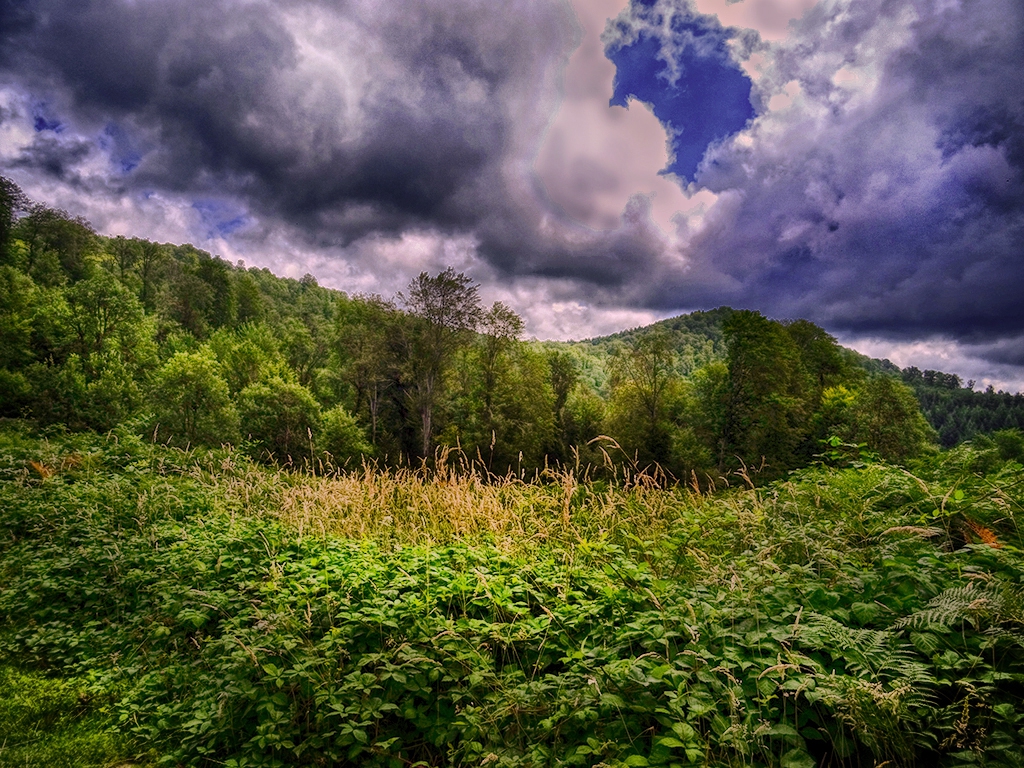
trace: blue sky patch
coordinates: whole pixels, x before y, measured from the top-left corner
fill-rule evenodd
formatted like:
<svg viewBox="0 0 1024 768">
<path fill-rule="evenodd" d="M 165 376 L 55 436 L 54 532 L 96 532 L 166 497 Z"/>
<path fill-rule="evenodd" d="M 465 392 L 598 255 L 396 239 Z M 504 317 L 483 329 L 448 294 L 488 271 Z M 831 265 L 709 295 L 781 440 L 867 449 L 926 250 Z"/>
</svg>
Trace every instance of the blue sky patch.
<svg viewBox="0 0 1024 768">
<path fill-rule="evenodd" d="M 33 110 L 33 127 L 36 132 L 53 131 L 58 133 L 62 131 L 64 126 L 61 121 L 51 114 L 46 104 L 41 102 L 34 105 Z"/>
<path fill-rule="evenodd" d="M 249 218 L 245 211 L 240 212 L 237 206 L 218 199 L 205 199 L 193 201 L 192 208 L 198 212 L 203 223 L 207 228 L 207 237 L 227 237 L 244 226 L 249 222 Z"/>
<path fill-rule="evenodd" d="M 752 82 L 732 59 L 728 49 L 728 34 L 715 17 L 679 11 L 673 16 L 668 31 L 661 22 L 661 14 L 640 0 L 634 0 L 631 10 L 635 20 L 655 22 L 643 25 L 637 37 L 626 45 L 613 41 L 606 48 L 606 56 L 617 66 L 611 105 L 627 107 L 631 98 L 647 104 L 668 132 L 672 158 L 664 173 L 673 173 L 692 181 L 709 145 L 742 129 L 756 115 L 750 100 Z M 667 56 L 673 57 L 670 68 Z"/>
</svg>

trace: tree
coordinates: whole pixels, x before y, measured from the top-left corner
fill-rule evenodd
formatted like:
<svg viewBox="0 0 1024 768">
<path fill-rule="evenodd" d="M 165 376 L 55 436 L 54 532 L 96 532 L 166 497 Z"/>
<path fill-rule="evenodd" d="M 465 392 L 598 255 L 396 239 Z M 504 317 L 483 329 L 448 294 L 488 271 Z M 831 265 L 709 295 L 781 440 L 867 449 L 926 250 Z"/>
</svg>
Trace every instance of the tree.
<svg viewBox="0 0 1024 768">
<path fill-rule="evenodd" d="M 29 201 L 17 184 L 7 177 L 0 176 L 0 265 L 13 263 L 14 259 L 10 249 L 15 225 L 19 214 L 27 210 L 29 206 Z"/>
<path fill-rule="evenodd" d="M 139 241 L 139 256 L 136 267 L 141 283 L 139 299 L 147 310 L 152 310 L 156 307 L 157 285 L 168 259 L 167 249 L 160 244 L 148 241 Z"/>
<path fill-rule="evenodd" d="M 674 372 L 674 356 L 666 332 L 653 331 L 633 338 L 614 355 L 611 365 L 613 397 L 613 409 L 618 415 L 618 430 L 622 435 L 631 434 L 626 440 L 632 453 L 640 450 L 647 459 L 662 463 L 667 461 L 671 438 L 672 426 L 666 407 L 670 388 L 679 383 Z"/>
<path fill-rule="evenodd" d="M 194 268 L 195 273 L 209 288 L 212 300 L 206 312 L 206 320 L 213 329 L 234 325 L 237 315 L 237 303 L 234 282 L 231 278 L 231 267 L 227 262 L 204 251 L 193 249 L 195 255 Z"/>
<path fill-rule="evenodd" d="M 26 270 L 39 284 L 48 286 L 59 285 L 69 279 L 74 282 L 84 278 L 88 272 L 87 256 L 95 249 L 96 235 L 87 221 L 80 217 L 74 217 L 66 211 L 50 208 L 41 204 L 29 205 L 28 215 L 18 221 L 14 235 L 24 242 L 26 250 Z"/>
<path fill-rule="evenodd" d="M 397 310 L 393 304 L 375 295 L 339 299 L 334 322 L 334 350 L 343 375 L 354 390 L 354 412 L 360 414 L 365 406 L 370 426 L 370 440 L 373 445 L 378 445 L 378 425 L 383 398 L 394 383 L 398 362 L 395 352 L 395 342 L 400 326 Z"/>
<path fill-rule="evenodd" d="M 16 369 L 27 365 L 33 357 L 32 340 L 34 310 L 38 300 L 36 288 L 31 279 L 10 266 L 0 264 L 0 368 Z"/>
<path fill-rule="evenodd" d="M 142 242 L 136 238 L 129 239 L 120 235 L 107 240 L 107 249 L 117 270 L 119 280 L 124 284 L 128 285 L 129 279 L 133 278 L 136 267 L 141 257 Z"/>
<path fill-rule="evenodd" d="M 722 362 L 713 362 L 696 370 L 691 378 L 693 394 L 689 418 L 698 448 L 691 460 L 690 469 L 707 468 L 711 465 L 721 470 L 726 466 L 729 448 L 726 437 L 731 395 L 731 390 L 728 366 Z M 697 458 L 701 447 L 708 461 L 706 465 Z"/>
<path fill-rule="evenodd" d="M 795 465 L 797 451 L 806 434 L 809 413 L 807 401 L 807 380 L 801 362 L 800 352 L 793 338 L 782 325 L 751 311 L 736 311 L 724 322 L 723 329 L 728 345 L 729 390 L 723 436 L 728 454 L 736 456 L 748 466 L 758 466 L 763 462 L 777 473 Z"/>
<path fill-rule="evenodd" d="M 476 344 L 460 353 L 453 378 L 452 421 L 439 439 L 450 445 L 458 444 L 471 456 L 483 461 L 490 470 L 499 473 L 540 467 L 553 435 L 554 399 L 546 357 L 516 339 L 522 321 L 503 305 L 499 305 L 486 322 L 491 333 L 477 337 Z"/>
<path fill-rule="evenodd" d="M 481 327 L 483 334 L 480 345 L 479 360 L 481 379 L 481 391 L 482 421 L 484 432 L 493 436 L 498 428 L 496 413 L 496 399 L 500 382 L 510 365 L 509 355 L 518 342 L 524 327 L 521 317 L 502 302 L 495 302 L 490 309 L 482 316 Z M 516 393 L 519 397 L 524 393 Z"/>
<path fill-rule="evenodd" d="M 86 365 L 87 377 L 92 375 L 90 359 L 92 355 L 103 353 L 111 340 L 119 334 L 132 336 L 142 323 L 143 311 L 137 299 L 108 272 L 97 268 L 92 276 L 76 283 L 66 289 L 65 294 L 69 313 L 67 323 L 74 339 L 74 351 L 78 353 Z"/>
<path fill-rule="evenodd" d="M 327 335 L 318 326 L 316 334 L 301 318 L 291 317 L 285 319 L 279 327 L 278 332 L 282 340 L 282 351 L 288 364 L 294 371 L 300 383 L 308 387 L 312 386 L 316 372 L 326 363 L 330 353 Z"/>
<path fill-rule="evenodd" d="M 178 352 L 156 374 L 152 402 L 156 417 L 154 434 L 169 433 L 171 440 L 178 445 L 189 444 L 214 446 L 237 439 L 238 418 L 217 361 L 210 349 L 204 348 L 197 352 Z"/>
<path fill-rule="evenodd" d="M 36 288 L 31 279 L 9 265 L 0 264 L 0 416 L 16 416 L 28 404 L 31 394 L 31 387 L 22 369 L 32 362 L 34 354 L 32 341 L 33 317 L 38 299 Z"/>
<path fill-rule="evenodd" d="M 266 302 L 255 279 L 246 271 L 234 272 L 234 287 L 237 303 L 236 321 L 240 324 L 262 321 L 266 313 Z"/>
<path fill-rule="evenodd" d="M 547 354 L 547 361 L 553 398 L 554 441 L 548 452 L 558 461 L 565 462 L 570 458 L 570 451 L 573 443 L 570 437 L 570 413 L 567 407 L 569 398 L 579 382 L 579 364 L 568 352 L 560 350 L 550 350 Z"/>
<path fill-rule="evenodd" d="M 330 463 L 337 467 L 359 462 L 360 458 L 373 454 L 372 446 L 367 443 L 365 434 L 355 417 L 339 404 L 323 413 L 322 426 L 317 446 L 320 451 L 327 454 Z"/>
<path fill-rule="evenodd" d="M 170 296 L 169 315 L 186 330 L 199 339 L 205 338 L 209 329 L 208 315 L 214 304 L 214 290 L 202 279 L 185 268 L 177 272 L 169 284 Z"/>
<path fill-rule="evenodd" d="M 409 347 L 411 390 L 414 406 L 420 417 L 422 456 L 429 457 L 433 443 L 435 410 L 443 391 L 445 375 L 457 351 L 468 343 L 482 318 L 477 288 L 467 276 L 449 268 L 433 277 L 423 272 L 410 283 L 407 295 L 398 295 L 413 319 Z"/>
<path fill-rule="evenodd" d="M 899 380 L 891 376 L 876 376 L 867 382 L 857 397 L 853 409 L 856 441 L 866 443 L 870 449 L 876 451 L 887 461 L 900 462 L 920 454 L 935 437 L 934 432 L 923 417 L 912 389 Z"/>
<path fill-rule="evenodd" d="M 814 393 L 813 400 L 816 402 L 827 387 L 839 384 L 841 380 L 849 378 L 850 372 L 836 339 L 818 326 L 806 320 L 801 319 L 785 324 L 785 329 L 796 345 L 801 361 Z"/>
<path fill-rule="evenodd" d="M 278 340 L 270 327 L 262 324 L 247 324 L 236 330 L 221 328 L 212 334 L 207 344 L 217 357 L 231 393 L 236 394 L 249 385 L 274 377 L 287 377 L 287 365 L 280 351 Z"/>
<path fill-rule="evenodd" d="M 272 458 L 282 463 L 300 462 L 311 457 L 313 442 L 317 437 L 321 426 L 320 406 L 311 392 L 300 384 L 277 377 L 272 377 L 246 387 L 238 394 L 238 407 L 243 427 L 243 435 L 252 441 L 256 455 L 262 458 Z"/>
</svg>

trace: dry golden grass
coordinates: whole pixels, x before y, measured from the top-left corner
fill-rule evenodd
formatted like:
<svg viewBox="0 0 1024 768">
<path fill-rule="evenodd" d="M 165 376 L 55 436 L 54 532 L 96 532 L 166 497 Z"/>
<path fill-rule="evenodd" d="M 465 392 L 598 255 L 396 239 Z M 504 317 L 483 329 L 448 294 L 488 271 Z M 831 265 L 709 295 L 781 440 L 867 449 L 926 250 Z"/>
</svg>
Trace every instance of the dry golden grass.
<svg viewBox="0 0 1024 768">
<path fill-rule="evenodd" d="M 442 544 L 462 540 L 486 539 L 507 550 L 522 551 L 553 543 L 571 548 L 580 541 L 654 539 L 694 506 L 698 496 L 685 487 L 662 488 L 660 479 L 638 472 L 610 483 L 592 481 L 586 472 L 575 468 L 550 469 L 529 482 L 513 475 L 494 476 L 444 454 L 432 469 L 384 469 L 369 464 L 356 471 L 312 475 L 247 466 L 221 467 L 235 471 L 209 473 L 205 479 L 220 486 L 229 505 L 241 513 L 274 515 L 302 536 L 335 536 L 393 542 L 397 544 Z"/>
<path fill-rule="evenodd" d="M 566 543 L 608 535 L 656 535 L 678 516 L 686 493 L 645 486 L 602 488 L 586 480 L 581 484 L 572 469 L 552 472 L 538 482 L 525 482 L 515 477 L 485 478 L 475 473 L 442 472 L 433 474 L 405 470 L 385 471 L 370 467 L 356 473 L 329 477 L 306 478 L 305 482 L 282 489 L 278 516 L 301 535 L 338 535 L 355 538 L 394 539 L 403 542 L 436 543 L 485 537 L 508 549 L 529 548 L 553 540 Z"/>
</svg>

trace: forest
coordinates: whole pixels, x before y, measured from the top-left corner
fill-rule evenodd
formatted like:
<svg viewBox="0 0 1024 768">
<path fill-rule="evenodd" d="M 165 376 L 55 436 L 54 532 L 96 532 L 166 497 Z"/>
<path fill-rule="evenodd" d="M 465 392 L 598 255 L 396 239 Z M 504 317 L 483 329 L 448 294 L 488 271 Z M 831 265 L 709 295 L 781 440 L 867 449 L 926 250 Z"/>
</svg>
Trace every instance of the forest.
<svg viewBox="0 0 1024 768">
<path fill-rule="evenodd" d="M 475 283 L 451 268 L 433 276 L 424 272 L 396 297 L 350 295 L 321 287 L 310 274 L 299 280 L 276 278 L 268 270 L 232 265 L 193 247 L 98 235 L 83 220 L 27 200 L 5 179 L 0 242 L 0 415 L 104 432 L 122 423 L 162 444 L 178 446 L 242 445 L 257 460 L 297 466 L 358 466 L 364 459 L 400 467 L 433 460 L 438 449 L 458 451 L 495 474 L 533 475 L 548 466 L 572 463 L 657 467 L 672 478 L 707 484 L 741 467 L 770 479 L 811 462 L 830 437 L 897 461 L 919 454 L 938 438 L 921 414 L 915 388 L 946 444 L 983 432 L 1024 426 L 1022 397 L 943 390 L 959 397 L 937 397 L 932 379 L 874 370 L 809 321 L 775 322 L 755 312 L 724 308 L 685 316 L 602 339 L 575 343 L 525 342 L 522 319 L 503 303 L 482 306 Z"/>
<path fill-rule="evenodd" d="M 578 343 L 527 341 L 522 319 L 504 303 L 485 306 L 472 279 L 454 269 L 421 274 L 396 296 L 354 295 L 228 262 L 193 247 L 98 235 L 86 221 L 27 199 L 12 181 L 0 177 L 0 767 L 111 768 L 286 766 L 669 766 L 788 768 L 884 766 L 1024 766 L 1024 534 L 1024 406 L 1021 395 L 976 390 L 953 375 L 865 359 L 807 320 L 778 321 L 725 306 Z"/>
</svg>

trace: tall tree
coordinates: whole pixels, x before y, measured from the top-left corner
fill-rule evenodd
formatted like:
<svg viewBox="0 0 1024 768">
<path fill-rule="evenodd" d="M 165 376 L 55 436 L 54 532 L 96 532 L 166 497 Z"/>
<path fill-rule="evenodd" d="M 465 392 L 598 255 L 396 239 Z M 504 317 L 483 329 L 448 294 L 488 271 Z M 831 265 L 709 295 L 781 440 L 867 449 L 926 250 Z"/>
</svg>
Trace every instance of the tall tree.
<svg viewBox="0 0 1024 768">
<path fill-rule="evenodd" d="M 524 328 L 523 319 L 503 302 L 495 302 L 489 310 L 482 315 L 481 328 L 483 335 L 480 358 L 482 379 L 482 395 L 485 425 L 490 432 L 494 430 L 495 414 L 494 416 L 495 397 L 504 362 L 512 348 L 517 344 Z"/>
<path fill-rule="evenodd" d="M 10 250 L 12 235 L 19 214 L 27 210 L 29 206 L 28 199 L 16 183 L 4 176 L 0 176 L 0 264 L 9 264 L 13 262 L 13 255 Z"/>
<path fill-rule="evenodd" d="M 139 257 L 136 268 L 141 281 L 140 294 L 139 298 L 145 308 L 152 311 L 155 307 L 159 281 L 162 276 L 162 271 L 168 260 L 167 248 L 157 243 L 148 241 L 140 241 L 139 250 Z"/>
<path fill-rule="evenodd" d="M 383 398 L 394 383 L 398 361 L 395 355 L 395 340 L 400 324 L 397 310 L 393 304 L 375 295 L 339 299 L 335 315 L 334 345 L 339 365 L 354 391 L 354 412 L 358 415 L 365 410 L 370 426 L 370 440 L 373 445 L 378 445 L 378 424 Z"/>
<path fill-rule="evenodd" d="M 450 267 L 433 277 L 424 271 L 410 283 L 407 294 L 400 294 L 399 298 L 413 318 L 409 359 L 414 406 L 420 417 L 422 456 L 429 457 L 433 443 L 435 410 L 443 391 L 445 375 L 457 351 L 469 342 L 481 319 L 482 314 L 477 287 L 464 273 L 457 273 Z"/>
<path fill-rule="evenodd" d="M 665 465 L 669 458 L 673 428 L 672 418 L 669 408 L 673 387 L 678 388 L 679 381 L 674 371 L 674 356 L 668 335 L 658 330 L 633 337 L 613 357 L 611 366 L 613 395 L 610 431 L 631 452 L 643 459 Z"/>
<path fill-rule="evenodd" d="M 87 257 L 95 248 L 96 236 L 88 222 L 80 217 L 75 217 L 63 210 L 53 209 L 41 204 L 31 204 L 28 209 L 29 213 L 18 221 L 15 236 L 25 242 L 26 270 L 41 285 L 58 285 L 68 280 L 74 282 L 84 278 L 88 271 Z"/>
<path fill-rule="evenodd" d="M 726 412 L 724 440 L 728 451 L 749 466 L 758 466 L 762 461 L 776 473 L 794 465 L 797 450 L 805 435 L 809 414 L 807 406 L 807 382 L 798 347 L 784 326 L 752 311 L 735 311 L 725 322 L 723 328 L 728 345 L 729 392 Z"/>
<path fill-rule="evenodd" d="M 107 246 L 114 264 L 117 268 L 119 280 L 126 285 L 140 259 L 142 246 L 141 241 L 135 238 L 130 239 L 119 235 L 108 240 Z"/>
<path fill-rule="evenodd" d="M 570 436 L 570 413 L 568 407 L 569 398 L 580 379 L 579 364 L 569 352 L 562 350 L 552 350 L 547 353 L 547 360 L 553 397 L 553 432 L 554 442 L 548 451 L 556 461 L 566 462 L 569 458 L 573 443 Z"/>
</svg>

